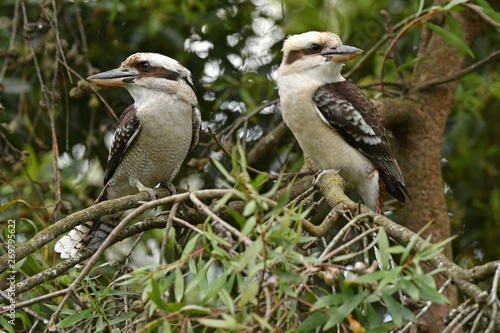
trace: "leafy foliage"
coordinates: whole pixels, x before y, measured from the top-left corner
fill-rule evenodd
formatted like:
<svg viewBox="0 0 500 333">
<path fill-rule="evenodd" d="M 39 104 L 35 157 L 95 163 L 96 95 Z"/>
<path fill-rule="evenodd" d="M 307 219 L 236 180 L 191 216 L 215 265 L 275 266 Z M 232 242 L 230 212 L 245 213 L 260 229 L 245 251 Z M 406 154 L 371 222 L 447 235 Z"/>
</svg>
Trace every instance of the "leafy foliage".
<svg viewBox="0 0 500 333">
<path fill-rule="evenodd" d="M 179 258 L 167 264 L 142 267 L 118 277 L 111 284 L 99 286 L 96 279 L 87 278 L 81 296 L 91 307 L 81 312 L 66 311 L 66 317 L 57 324 L 60 329 L 72 326 L 91 327 L 97 332 L 124 328 L 129 319 L 139 331 L 161 328 L 168 331 L 199 330 L 211 328 L 223 331 L 242 331 L 257 327 L 269 330 L 308 332 L 326 330 L 334 327 L 353 328 L 369 332 L 380 332 L 393 329 L 415 320 L 414 314 L 402 304 L 413 301 L 447 302 L 446 298 L 437 292 L 434 279 L 422 271 L 419 263 L 441 251 L 439 244 L 410 256 L 411 243 L 405 248 L 399 245 L 392 246 L 383 228 L 369 236 L 377 245 L 364 250 L 358 242 L 344 249 L 348 251 L 358 248 L 354 255 L 333 257 L 333 260 L 323 260 L 329 255 L 314 237 L 303 236 L 301 223 L 311 212 L 311 207 L 307 209 L 300 203 L 287 208 L 287 200 L 275 203 L 267 199 L 279 189 L 279 181 L 266 193 L 258 193 L 263 179 L 259 176 L 252 179 L 233 157 L 234 171 L 220 170 L 226 176 L 224 185 L 233 191 L 221 199 L 217 206 L 222 207 L 235 197 L 244 201 L 245 208 L 241 214 L 236 211 L 231 212 L 236 222 L 240 222 L 241 233 L 223 234 L 224 227 L 214 220 L 208 218 L 198 234 L 194 234 L 184 246 L 174 243 L 179 252 Z M 377 252 L 380 259 L 367 268 L 360 260 L 353 267 L 351 259 L 362 256 L 374 257 Z M 124 299 L 130 303 L 133 311 L 127 313 Z M 394 263 L 393 255 L 400 256 L 399 264 Z M 144 324 L 139 319 L 145 316 L 149 318 Z M 245 167 L 244 158 L 240 164 Z"/>
</svg>

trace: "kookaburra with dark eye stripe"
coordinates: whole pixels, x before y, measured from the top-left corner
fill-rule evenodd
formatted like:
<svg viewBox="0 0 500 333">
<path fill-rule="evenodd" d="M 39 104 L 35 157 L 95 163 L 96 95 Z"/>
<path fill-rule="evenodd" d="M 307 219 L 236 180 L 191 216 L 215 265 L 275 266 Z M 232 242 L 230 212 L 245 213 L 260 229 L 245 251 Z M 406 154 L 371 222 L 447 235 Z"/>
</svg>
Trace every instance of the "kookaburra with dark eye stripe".
<svg viewBox="0 0 500 333">
<path fill-rule="evenodd" d="M 197 107 L 197 100 L 190 71 L 175 60 L 166 56 L 154 53 L 137 53 L 128 57 L 119 68 L 91 76 L 87 80 L 103 86 L 124 86 L 134 98 L 134 104 L 127 108 L 120 117 L 118 126 L 115 132 L 104 177 L 104 188 L 95 203 L 136 193 L 140 191 L 146 191 L 154 198 L 155 194 L 152 188 L 161 183 L 173 189 L 171 182 L 178 172 L 186 156 L 198 143 L 201 126 L 201 115 Z M 114 226 L 121 214 L 117 214 L 78 226 L 56 244 L 55 250 L 61 253 L 62 258 L 70 257 L 82 247 L 100 244 Z"/>
<path fill-rule="evenodd" d="M 339 37 L 331 32 L 308 32 L 288 37 L 283 46 L 283 59 L 278 72 L 278 85 L 283 118 L 286 124 L 292 131 L 305 154 L 322 170 L 337 170 L 346 181 L 354 186 L 368 207 L 381 213 L 385 190 L 393 195 L 399 202 L 404 203 L 409 195 L 404 183 L 401 171 L 392 153 L 379 112 L 363 92 L 353 84 L 345 80 L 340 73 L 345 62 L 359 56 L 363 51 L 355 47 L 343 45 Z"/>
</svg>

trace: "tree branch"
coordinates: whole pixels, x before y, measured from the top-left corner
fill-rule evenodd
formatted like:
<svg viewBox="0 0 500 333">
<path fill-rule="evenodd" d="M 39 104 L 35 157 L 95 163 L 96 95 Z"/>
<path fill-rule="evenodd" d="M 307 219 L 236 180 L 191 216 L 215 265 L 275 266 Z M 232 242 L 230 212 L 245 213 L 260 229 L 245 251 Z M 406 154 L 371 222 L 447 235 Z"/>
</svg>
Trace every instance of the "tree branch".
<svg viewBox="0 0 500 333">
<path fill-rule="evenodd" d="M 469 281 L 469 271 L 463 269 L 448 259 L 443 254 L 439 254 L 429 260 L 428 264 L 434 268 L 443 270 L 441 274 L 452 280 L 463 293 L 474 300 L 478 304 L 485 305 L 488 301 L 487 292 L 482 290 L 476 285 Z M 361 214 L 369 214 L 374 218 L 370 223 L 384 228 L 388 235 L 397 242 L 402 245 L 407 245 L 411 241 L 416 239 L 413 252 L 418 252 L 431 245 L 412 231 L 394 222 L 382 215 L 377 214 L 361 204 Z M 340 205 L 349 206 L 356 205 L 344 193 L 343 182 L 339 180 L 339 174 L 327 173 L 318 178 L 316 183 L 320 191 L 324 196 L 331 207 L 335 207 Z"/>
<path fill-rule="evenodd" d="M 102 216 L 111 214 L 140 206 L 140 201 L 147 201 L 150 197 L 148 193 L 142 192 L 138 194 L 124 197 L 118 199 L 105 201 L 72 214 L 64 218 L 42 230 L 24 244 L 16 246 L 15 251 L 15 255 L 16 261 L 19 261 L 28 255 L 36 251 L 54 239 L 77 226 L 85 222 L 94 220 Z M 0 273 L 4 272 L 8 267 L 8 255 L 3 255 L 0 259 Z M 168 190 L 160 188 L 155 190 L 158 197 L 164 197 L 169 194 Z"/>
</svg>

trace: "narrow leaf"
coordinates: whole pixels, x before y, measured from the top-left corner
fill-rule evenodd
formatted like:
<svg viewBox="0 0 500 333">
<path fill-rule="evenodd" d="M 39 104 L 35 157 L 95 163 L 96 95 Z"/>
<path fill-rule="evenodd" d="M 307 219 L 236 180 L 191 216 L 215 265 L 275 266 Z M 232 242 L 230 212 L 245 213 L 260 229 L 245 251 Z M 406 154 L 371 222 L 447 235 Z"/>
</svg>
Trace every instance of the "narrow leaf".
<svg viewBox="0 0 500 333">
<path fill-rule="evenodd" d="M 462 3 L 468 2 L 470 0 L 451 0 L 450 2 L 443 7 L 443 10 L 447 11 L 458 5 Z"/>
<path fill-rule="evenodd" d="M 65 328 L 70 327 L 74 325 L 80 321 L 84 319 L 94 318 L 98 317 L 98 315 L 92 314 L 92 310 L 90 309 L 85 309 L 79 313 L 69 316 L 65 318 L 56 324 L 56 327 L 61 328 Z"/>
<path fill-rule="evenodd" d="M 317 328 L 324 324 L 328 319 L 329 317 L 325 314 L 321 312 L 315 312 L 310 315 L 302 323 L 299 327 L 297 331 L 298 333 L 309 332 L 313 332 Z"/>
<path fill-rule="evenodd" d="M 389 241 L 386 233 L 384 229 L 380 229 L 379 233 L 378 234 L 377 239 L 379 246 L 380 253 L 382 264 L 382 268 L 384 269 L 388 269 L 389 263 L 389 257 L 388 253 L 389 245 Z"/>
<path fill-rule="evenodd" d="M 403 319 L 410 321 L 416 320 L 414 314 L 408 309 L 395 300 L 392 296 L 384 292 L 382 294 L 382 298 L 392 318 L 395 325 L 399 327 L 403 324 Z"/>
<path fill-rule="evenodd" d="M 463 39 L 455 35 L 449 31 L 441 27 L 428 22 L 424 22 L 427 27 L 440 36 L 448 43 L 458 49 L 462 57 L 466 53 L 470 55 L 473 59 L 475 57 L 471 49 L 467 45 Z"/>
<path fill-rule="evenodd" d="M 180 303 L 183 297 L 184 293 L 184 278 L 181 269 L 178 267 L 176 267 L 175 272 L 175 280 L 174 289 L 176 302 Z"/>
<path fill-rule="evenodd" d="M 345 303 L 341 306 L 337 308 L 328 310 L 332 314 L 331 316 L 325 325 L 323 329 L 327 330 L 338 324 L 338 323 L 342 321 L 362 302 L 364 298 L 369 292 L 365 290 L 360 293 L 345 300 Z"/>
</svg>

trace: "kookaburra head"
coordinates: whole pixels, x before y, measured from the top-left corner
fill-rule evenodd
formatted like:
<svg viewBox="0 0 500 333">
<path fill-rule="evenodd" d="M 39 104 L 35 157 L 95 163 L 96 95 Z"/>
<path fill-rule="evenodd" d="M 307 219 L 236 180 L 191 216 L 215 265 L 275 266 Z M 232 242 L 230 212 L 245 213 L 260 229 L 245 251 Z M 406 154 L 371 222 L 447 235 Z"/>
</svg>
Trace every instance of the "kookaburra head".
<svg viewBox="0 0 500 333">
<path fill-rule="evenodd" d="M 336 34 L 329 32 L 322 32 L 313 31 L 291 36 L 284 42 L 283 49 L 284 56 L 280 68 L 280 72 L 284 74 L 284 72 L 315 76 L 324 83 L 340 81 L 343 79 L 340 73 L 344 63 L 356 57 L 364 51 L 352 46 L 343 45 L 340 39 Z"/>
<path fill-rule="evenodd" d="M 156 53 L 135 53 L 122 62 L 120 67 L 112 70 L 90 76 L 86 79 L 99 85 L 108 86 L 123 86 L 129 91 L 137 104 L 152 98 L 159 92 L 182 95 L 192 95 L 186 97 L 190 100 L 197 97 L 194 94 L 194 86 L 191 75 L 191 72 L 177 61 L 167 56 Z"/>
</svg>

